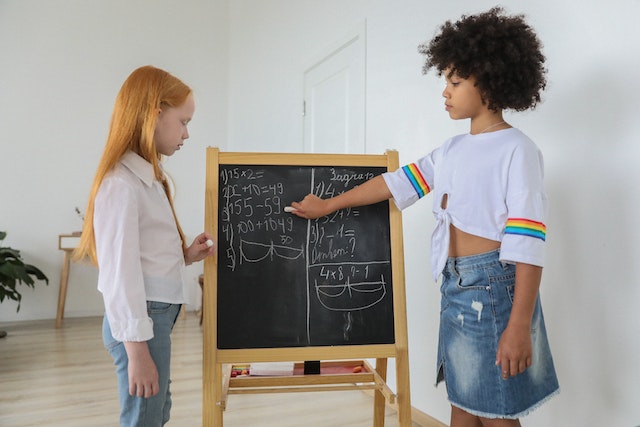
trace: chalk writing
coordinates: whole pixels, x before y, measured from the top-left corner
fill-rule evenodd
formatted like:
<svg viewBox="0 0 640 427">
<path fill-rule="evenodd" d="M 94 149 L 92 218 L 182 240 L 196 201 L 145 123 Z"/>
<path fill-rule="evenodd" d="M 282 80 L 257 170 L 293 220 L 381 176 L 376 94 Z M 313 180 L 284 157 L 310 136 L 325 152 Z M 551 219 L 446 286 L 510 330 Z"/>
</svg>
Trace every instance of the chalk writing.
<svg viewBox="0 0 640 427">
<path fill-rule="evenodd" d="M 343 209 L 317 220 L 307 221 L 284 211 L 284 207 L 311 192 L 323 198 L 335 196 L 383 172 L 382 168 L 355 167 L 351 168 L 321 167 L 221 165 L 219 179 L 219 264 L 218 297 L 225 304 L 218 310 L 219 324 L 227 317 L 235 322 L 240 321 L 259 331 L 245 343 L 235 336 L 225 338 L 225 331 L 219 330 L 218 342 L 225 348 L 274 346 L 274 341 L 282 340 L 282 346 L 323 345 L 393 342 L 393 318 L 388 213 L 388 205 L 383 204 L 370 207 Z M 248 316 L 238 319 L 238 312 L 242 310 L 238 300 L 238 295 L 244 308 L 251 307 Z M 380 318 L 386 323 L 379 328 Z M 262 342 L 262 335 L 271 336 Z"/>
</svg>

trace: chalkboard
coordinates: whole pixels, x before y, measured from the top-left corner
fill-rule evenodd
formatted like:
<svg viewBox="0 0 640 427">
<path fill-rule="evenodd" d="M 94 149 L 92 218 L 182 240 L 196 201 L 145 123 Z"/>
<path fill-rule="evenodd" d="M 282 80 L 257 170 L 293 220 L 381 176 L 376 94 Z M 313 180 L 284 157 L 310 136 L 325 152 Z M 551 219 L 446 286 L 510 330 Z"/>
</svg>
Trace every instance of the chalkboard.
<svg viewBox="0 0 640 427">
<path fill-rule="evenodd" d="M 388 170 L 384 167 L 235 164 L 220 164 L 218 171 L 217 349 L 237 349 L 384 344 L 394 344 L 394 310 L 389 215 L 389 202 L 362 207 L 341 210 L 329 216 L 309 221 L 285 212 L 283 208 L 311 193 L 325 198 L 344 192 Z"/>
</svg>

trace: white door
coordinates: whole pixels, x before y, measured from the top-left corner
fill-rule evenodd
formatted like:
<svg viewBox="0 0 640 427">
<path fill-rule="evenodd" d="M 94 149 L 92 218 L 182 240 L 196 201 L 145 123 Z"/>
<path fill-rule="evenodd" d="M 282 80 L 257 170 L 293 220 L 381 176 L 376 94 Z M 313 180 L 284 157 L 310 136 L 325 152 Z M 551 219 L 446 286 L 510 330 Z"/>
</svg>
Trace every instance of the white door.
<svg viewBox="0 0 640 427">
<path fill-rule="evenodd" d="M 304 129 L 304 151 L 319 153 L 365 153 L 365 71 L 366 33 L 364 23 L 355 32 L 338 43 L 309 68 L 304 75 L 304 99 L 303 103 Z"/>
</svg>

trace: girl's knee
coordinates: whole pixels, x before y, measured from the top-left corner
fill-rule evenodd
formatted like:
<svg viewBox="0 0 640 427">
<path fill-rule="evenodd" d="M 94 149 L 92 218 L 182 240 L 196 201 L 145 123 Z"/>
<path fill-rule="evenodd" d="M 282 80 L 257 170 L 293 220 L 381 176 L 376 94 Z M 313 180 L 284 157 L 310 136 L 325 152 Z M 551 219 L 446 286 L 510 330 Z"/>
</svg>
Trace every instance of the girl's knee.
<svg viewBox="0 0 640 427">
<path fill-rule="evenodd" d="M 520 427 L 521 425 L 518 419 L 494 419 L 480 418 L 483 427 Z"/>
<path fill-rule="evenodd" d="M 452 405 L 450 426 L 453 427 L 520 427 L 521 425 L 518 419 L 494 419 L 479 417 L 469 413 L 462 409 Z"/>
<path fill-rule="evenodd" d="M 483 427 L 480 418 L 467 412 L 462 409 L 452 405 L 450 427 Z"/>
</svg>

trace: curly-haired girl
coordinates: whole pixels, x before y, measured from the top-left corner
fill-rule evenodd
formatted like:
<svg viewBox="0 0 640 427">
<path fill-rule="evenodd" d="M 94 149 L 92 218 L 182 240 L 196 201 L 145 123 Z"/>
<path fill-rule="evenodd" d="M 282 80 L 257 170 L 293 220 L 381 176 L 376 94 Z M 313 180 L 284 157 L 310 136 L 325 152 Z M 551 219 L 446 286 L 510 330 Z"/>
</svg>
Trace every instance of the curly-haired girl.
<svg viewBox="0 0 640 427">
<path fill-rule="evenodd" d="M 437 221 L 431 244 L 431 266 L 434 279 L 442 275 L 441 315 L 437 364 L 437 382 L 445 380 L 452 409 L 450 426 L 520 426 L 519 419 L 558 392 L 559 387 L 547 338 L 539 296 L 539 290 L 545 251 L 547 201 L 543 186 L 543 157 L 532 140 L 504 120 L 503 109 L 522 111 L 536 106 L 546 85 L 544 62 L 540 41 L 521 15 L 508 16 L 498 7 L 487 12 L 463 17 L 457 22 L 447 21 L 430 43 L 418 46 L 426 58 L 423 73 L 433 68 L 446 79 L 445 108 L 452 120 L 470 119 L 470 133 L 449 138 L 444 144 L 416 162 L 377 177 L 350 191 L 325 201 L 309 194 L 302 202 L 292 204 L 294 214 L 304 218 L 317 218 L 339 209 L 369 204 L 393 198 L 399 208 L 404 209 L 430 192 L 434 194 L 433 211 Z"/>
</svg>

